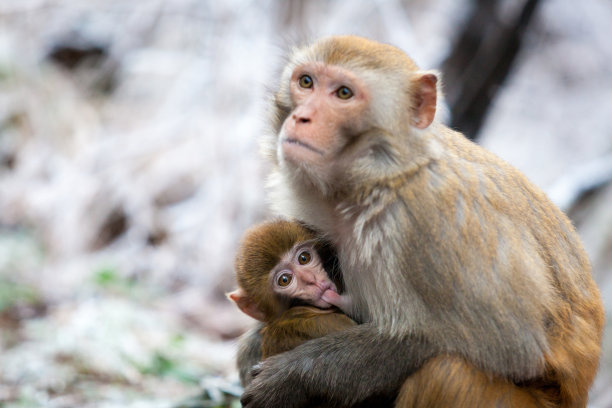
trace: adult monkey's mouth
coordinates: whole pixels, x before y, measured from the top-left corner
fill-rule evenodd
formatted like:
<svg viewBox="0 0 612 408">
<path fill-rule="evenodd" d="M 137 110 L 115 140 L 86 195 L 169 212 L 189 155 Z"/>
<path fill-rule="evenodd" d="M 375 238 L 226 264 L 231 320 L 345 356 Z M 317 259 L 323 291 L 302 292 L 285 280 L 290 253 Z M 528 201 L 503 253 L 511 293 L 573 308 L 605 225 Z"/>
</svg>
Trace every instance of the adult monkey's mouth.
<svg viewBox="0 0 612 408">
<path fill-rule="evenodd" d="M 307 149 L 322 156 L 324 155 L 324 152 L 312 146 L 311 145 L 301 141 L 294 138 L 285 138 L 284 140 L 283 138 L 283 143 L 291 144 L 299 146 Z"/>
</svg>

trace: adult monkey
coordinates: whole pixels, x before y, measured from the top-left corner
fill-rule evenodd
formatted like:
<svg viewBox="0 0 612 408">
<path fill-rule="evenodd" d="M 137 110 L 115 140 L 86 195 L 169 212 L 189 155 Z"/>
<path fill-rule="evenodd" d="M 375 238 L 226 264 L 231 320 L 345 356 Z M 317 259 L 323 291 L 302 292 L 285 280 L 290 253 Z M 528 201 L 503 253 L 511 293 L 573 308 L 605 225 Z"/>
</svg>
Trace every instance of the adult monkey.
<svg viewBox="0 0 612 408">
<path fill-rule="evenodd" d="M 304 407 L 315 397 L 345 406 L 355 405 L 369 397 L 396 392 L 404 383 L 397 407 L 490 406 L 504 399 L 503 406 L 521 406 L 503 398 L 508 389 L 533 395 L 533 406 L 584 407 L 598 365 L 603 322 L 602 304 L 591 274 L 587 257 L 569 220 L 535 187 L 514 168 L 435 120 L 439 92 L 436 73 L 421 71 L 400 49 L 357 37 L 328 37 L 294 53 L 284 71 L 274 100 L 276 137 L 268 145 L 274 168 L 271 179 L 272 201 L 280 213 L 305 221 L 326 234 L 336 247 L 348 294 L 355 305 L 352 314 L 365 324 L 306 343 L 290 351 L 264 361 L 241 399 L 246 407 Z M 239 357 L 243 367 L 250 359 L 248 342 Z M 445 399 L 445 395 L 470 395 L 470 401 Z"/>
</svg>

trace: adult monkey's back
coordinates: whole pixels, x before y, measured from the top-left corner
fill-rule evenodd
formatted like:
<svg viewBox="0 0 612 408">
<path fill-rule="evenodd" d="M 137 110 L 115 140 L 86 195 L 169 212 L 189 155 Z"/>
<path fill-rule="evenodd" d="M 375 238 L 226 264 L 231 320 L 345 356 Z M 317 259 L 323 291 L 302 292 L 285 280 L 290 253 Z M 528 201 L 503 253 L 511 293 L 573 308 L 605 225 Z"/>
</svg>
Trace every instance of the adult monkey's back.
<svg viewBox="0 0 612 408">
<path fill-rule="evenodd" d="M 399 404 L 403 406 L 521 406 L 529 398 L 531 406 L 585 407 L 588 391 L 597 370 L 603 322 L 603 310 L 586 255 L 569 220 L 516 169 L 435 120 L 439 92 L 437 74 L 421 70 L 399 49 L 357 37 L 331 37 L 295 51 L 282 75 L 280 87 L 274 99 L 274 139 L 268 144 L 273 166 L 271 199 L 279 213 L 305 221 L 325 233 L 337 248 L 347 290 L 355 305 L 354 316 L 366 323 L 347 331 L 309 342 L 289 352 L 266 360 L 242 397 L 246 407 L 303 407 L 316 397 L 349 406 L 373 396 L 397 392 L 406 378 Z"/>
</svg>

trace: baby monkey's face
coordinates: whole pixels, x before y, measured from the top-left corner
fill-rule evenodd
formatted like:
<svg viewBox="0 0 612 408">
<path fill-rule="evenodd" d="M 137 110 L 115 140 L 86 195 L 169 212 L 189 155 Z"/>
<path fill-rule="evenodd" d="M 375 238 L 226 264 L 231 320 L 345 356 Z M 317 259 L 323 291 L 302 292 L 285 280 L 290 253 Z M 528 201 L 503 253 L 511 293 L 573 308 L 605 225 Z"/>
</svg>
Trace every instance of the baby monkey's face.
<svg viewBox="0 0 612 408">
<path fill-rule="evenodd" d="M 297 243 L 291 250 L 284 254 L 281 260 L 271 272 L 270 275 L 271 285 L 274 292 L 288 298 L 299 299 L 319 308 L 328 308 L 333 305 L 322 299 L 327 291 L 327 299 L 332 291 L 337 296 L 337 288 L 327 275 L 313 241 L 307 241 L 305 242 Z"/>
</svg>

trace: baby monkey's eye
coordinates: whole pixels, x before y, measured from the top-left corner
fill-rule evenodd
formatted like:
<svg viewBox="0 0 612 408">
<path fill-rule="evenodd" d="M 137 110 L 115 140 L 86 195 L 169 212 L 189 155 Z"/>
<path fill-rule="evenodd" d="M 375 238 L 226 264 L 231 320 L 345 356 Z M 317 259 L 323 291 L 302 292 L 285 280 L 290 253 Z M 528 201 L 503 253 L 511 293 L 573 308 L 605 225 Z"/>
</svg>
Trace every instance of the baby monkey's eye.
<svg viewBox="0 0 612 408">
<path fill-rule="evenodd" d="M 348 87 L 344 86 L 341 86 L 336 92 L 337 96 L 341 99 L 345 99 L 343 100 L 349 99 L 353 96 L 353 92 Z"/>
<path fill-rule="evenodd" d="M 299 85 L 303 88 L 310 88 L 313 86 L 313 82 L 312 78 L 308 75 L 302 75 L 299 79 Z"/>
<path fill-rule="evenodd" d="M 298 259 L 299 264 L 302 265 L 308 264 L 311 260 L 312 258 L 311 254 L 307 251 L 304 251 L 299 254 Z"/>
<path fill-rule="evenodd" d="M 282 287 L 285 287 L 289 285 L 292 281 L 293 277 L 291 274 L 287 273 L 284 273 L 280 275 L 277 281 L 277 284 Z"/>
</svg>

